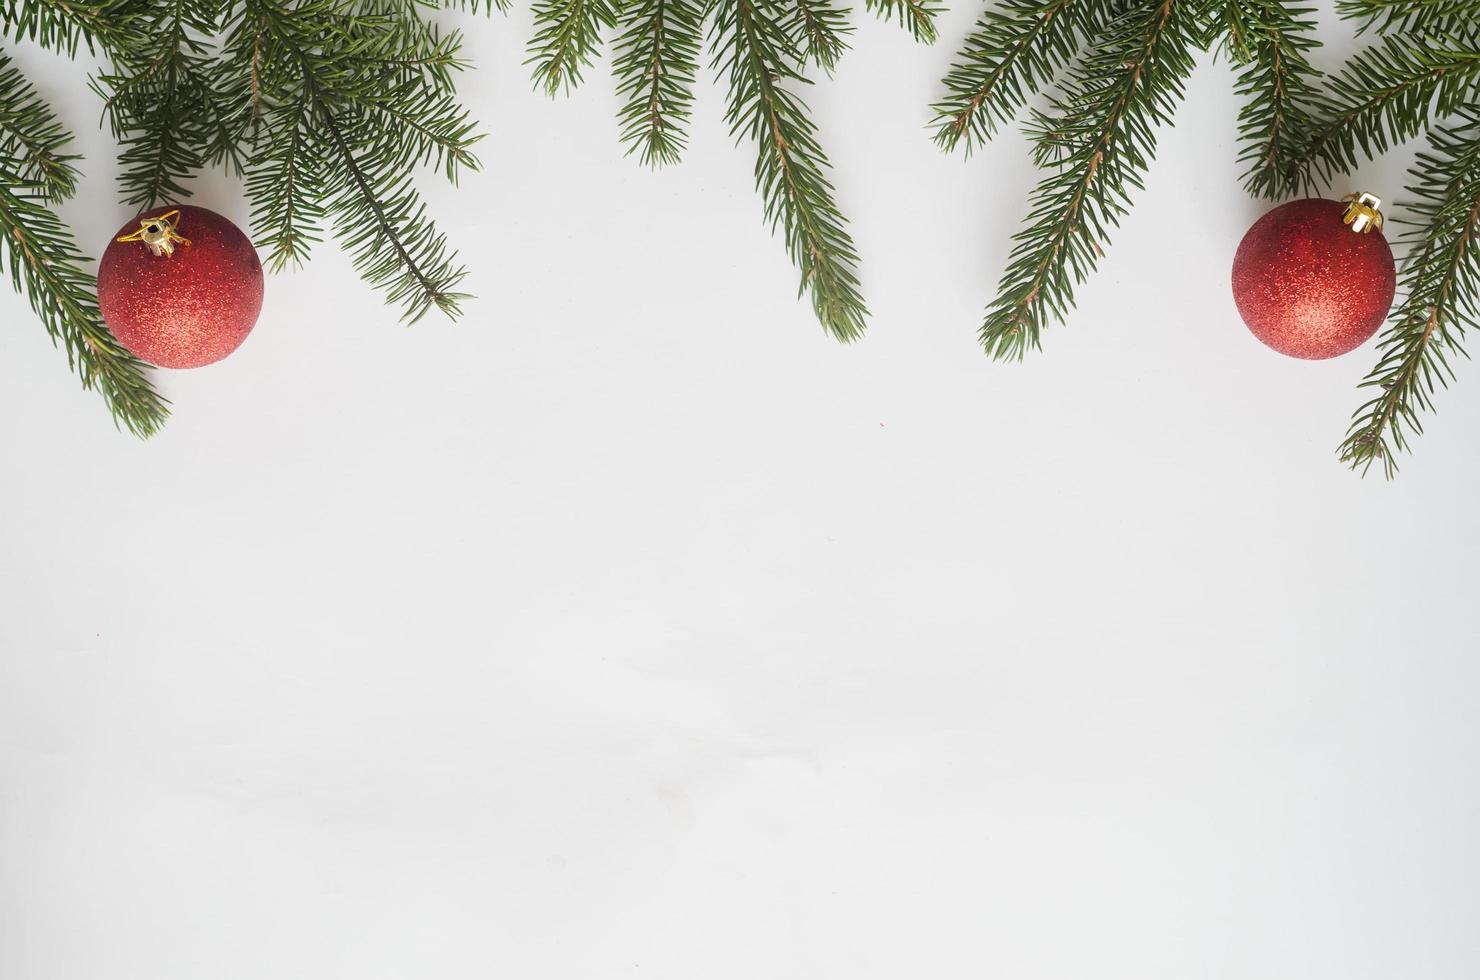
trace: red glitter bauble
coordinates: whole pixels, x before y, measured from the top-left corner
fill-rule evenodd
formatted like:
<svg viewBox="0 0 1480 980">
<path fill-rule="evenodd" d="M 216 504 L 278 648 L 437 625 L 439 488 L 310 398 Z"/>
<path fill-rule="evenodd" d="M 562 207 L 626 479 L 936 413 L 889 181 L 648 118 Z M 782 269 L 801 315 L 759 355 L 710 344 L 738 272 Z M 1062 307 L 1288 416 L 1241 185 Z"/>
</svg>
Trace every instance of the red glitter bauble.
<svg viewBox="0 0 1480 980">
<path fill-rule="evenodd" d="M 139 358 L 162 367 L 191 369 L 224 359 L 243 342 L 257 321 L 264 293 L 262 265 L 248 237 L 229 220 L 209 210 L 189 205 L 149 210 L 120 230 L 102 256 L 98 274 L 98 298 L 104 321 L 121 344 Z"/>
<path fill-rule="evenodd" d="M 1324 199 L 1304 199 L 1283 204 L 1261 217 L 1244 236 L 1233 261 L 1232 282 L 1234 298 L 1242 318 L 1257 338 L 1275 350 L 1296 358 L 1325 359 L 1349 352 L 1369 339 L 1384 321 L 1393 301 L 1396 283 L 1394 257 L 1380 229 L 1360 233 L 1347 223 L 1348 205 Z"/>
</svg>

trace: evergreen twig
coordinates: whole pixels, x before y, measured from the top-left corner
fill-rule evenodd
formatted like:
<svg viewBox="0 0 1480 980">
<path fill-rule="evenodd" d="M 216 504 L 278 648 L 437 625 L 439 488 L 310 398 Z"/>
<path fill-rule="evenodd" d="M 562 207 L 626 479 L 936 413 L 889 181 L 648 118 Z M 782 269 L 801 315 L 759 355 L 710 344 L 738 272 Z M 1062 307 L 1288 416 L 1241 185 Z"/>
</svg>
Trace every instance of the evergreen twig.
<svg viewBox="0 0 1480 980">
<path fill-rule="evenodd" d="M 477 166 L 475 125 L 456 99 L 452 78 L 463 67 L 460 34 L 438 30 L 428 15 L 443 8 L 477 12 L 507 9 L 507 0 L 0 0 L 0 35 L 72 53 L 85 44 L 105 60 L 93 83 L 119 144 L 123 200 L 136 209 L 187 199 L 194 175 L 220 164 L 244 179 L 256 239 L 271 270 L 302 263 L 329 233 L 348 249 L 360 274 L 414 321 L 433 308 L 457 316 L 466 272 L 427 212 L 411 174 L 424 165 L 437 165 L 450 180 Z M 840 340 L 858 337 L 867 315 L 857 280 L 858 257 L 829 180 L 829 165 L 797 87 L 809 84 L 805 65 L 831 70 L 848 45 L 849 11 L 836 0 L 727 0 L 714 22 L 712 57 L 731 82 L 727 114 L 733 133 L 756 141 L 756 178 L 769 224 L 781 231 L 821 324 Z M 623 142 L 648 165 L 676 162 L 685 146 L 705 26 L 715 0 L 533 0 L 536 31 L 528 47 L 535 83 L 551 95 L 578 83 L 610 30 L 617 33 L 614 69 L 624 103 L 620 113 Z M 64 226 L 35 202 L 72 193 L 76 175 L 63 155 L 19 142 L 24 132 L 8 131 L 3 190 L 17 281 L 38 305 L 48 290 L 62 299 L 47 306 L 45 323 L 101 385 L 127 425 L 148 432 L 163 418 L 162 400 L 152 409 L 142 369 L 103 332 L 85 295 L 90 284 Z M 937 0 L 866 0 L 870 9 L 899 21 L 921 40 L 933 39 Z M 26 269 L 53 271 L 27 280 Z"/>
<path fill-rule="evenodd" d="M 853 31 L 848 22 L 848 10 L 837 6 L 830 0 L 794 0 L 796 23 L 798 30 L 798 49 L 803 61 L 810 61 L 830 73 L 848 46 L 846 38 Z"/>
<path fill-rule="evenodd" d="M 1468 108 L 1458 114 L 1457 124 L 1430 132 L 1428 152 L 1419 154 L 1407 190 L 1412 199 L 1403 203 L 1411 230 L 1405 237 L 1409 250 L 1400 281 L 1402 301 L 1379 340 L 1379 360 L 1361 386 L 1373 390 L 1373 397 L 1359 408 L 1339 452 L 1342 459 L 1363 473 L 1378 461 L 1389 478 L 1397 472 L 1395 454 L 1409 450 L 1409 438 L 1422 433 L 1420 414 L 1433 411 L 1432 396 L 1453 379 L 1452 357 L 1465 356 L 1461 341 L 1465 331 L 1480 324 L 1480 112 Z"/>
<path fill-rule="evenodd" d="M 131 19 L 147 0 L 0 0 L 0 35 L 33 41 L 47 48 L 75 54 L 80 46 L 110 45 L 120 43 L 127 35 Z"/>
<path fill-rule="evenodd" d="M 1474 28 L 1476 20 L 1480 15 L 1473 0 L 1338 0 L 1337 7 L 1343 16 L 1365 22 L 1364 29 L 1375 29 L 1379 34 L 1402 33 L 1420 35 L 1442 35 Z"/>
<path fill-rule="evenodd" d="M 1239 160 L 1247 165 L 1244 185 L 1253 194 L 1275 198 L 1294 189 L 1289 176 L 1306 135 L 1313 128 L 1312 107 L 1317 97 L 1317 74 L 1305 54 L 1318 45 L 1310 9 L 1287 6 L 1284 0 L 1225 0 L 1225 50 L 1243 69 L 1238 78 L 1237 91 L 1246 99 L 1239 118 L 1239 131 L 1244 147 Z"/>
<path fill-rule="evenodd" d="M 219 0 L 170 0 L 148 8 L 129 21 L 130 43 L 114 43 L 113 71 L 100 74 L 93 87 L 103 97 L 113 133 L 122 146 L 120 179 L 126 203 L 142 210 L 188 196 L 183 180 L 210 164 L 225 161 L 241 172 L 240 127 L 220 102 L 211 76 L 216 64 L 205 38 L 218 32 L 223 8 Z"/>
<path fill-rule="evenodd" d="M 810 292 L 813 308 L 823 326 L 837 339 L 848 342 L 862 335 L 867 314 L 857 278 L 858 256 L 826 173 L 830 167 L 804 103 L 787 86 L 809 84 L 802 72 L 798 38 L 801 32 L 794 10 L 784 9 L 779 0 L 719 0 L 711 33 L 714 67 L 726 74 L 730 91 L 727 117 L 733 135 L 750 137 L 757 145 L 756 182 L 765 203 L 766 218 L 773 228 L 782 227 L 790 254 L 801 271 L 801 290 Z"/>
<path fill-rule="evenodd" d="M 405 10 L 393 15 L 394 0 L 356 4 L 333 0 L 244 0 L 244 16 L 225 46 L 238 93 L 252 119 L 248 187 L 255 195 L 254 218 L 273 266 L 300 262 L 329 222 L 363 277 L 403 308 L 405 321 L 414 322 L 434 307 L 454 317 L 466 295 L 455 289 L 467 274 L 426 212 L 410 173 L 420 164 L 435 163 L 454 181 L 461 169 L 478 167 L 471 148 L 479 139 L 467 114 L 452 97 L 450 72 L 461 67 L 458 36 L 443 36 Z"/>
<path fill-rule="evenodd" d="M 1029 97 L 1070 63 L 1088 36 L 1097 33 L 1113 13 L 1115 4 L 1095 0 L 1007 0 L 984 11 L 942 83 L 947 95 L 935 104 L 935 141 L 947 150 L 963 145 L 968 151 L 992 138 L 1000 125 L 1010 122 Z"/>
<path fill-rule="evenodd" d="M 676 163 L 687 143 L 686 129 L 691 112 L 705 10 L 702 0 L 635 0 L 622 9 L 613 70 L 618 80 L 618 93 L 627 100 L 620 113 L 621 138 L 645 165 L 654 166 Z"/>
<path fill-rule="evenodd" d="M 534 22 L 540 28 L 530 43 L 526 63 L 534 65 L 533 73 L 536 85 L 552 97 L 581 83 L 583 69 L 591 64 L 601 44 L 602 32 L 616 26 L 617 7 L 612 0 L 537 0 L 533 5 Z"/>
<path fill-rule="evenodd" d="M 917 40 L 923 43 L 934 43 L 938 35 L 935 19 L 945 8 L 933 0 L 865 0 L 865 7 L 885 20 L 894 20 Z"/>
<path fill-rule="evenodd" d="M 313 142 L 313 135 L 308 126 L 307 103 L 300 101 L 273 113 L 263 130 L 262 143 L 265 149 L 247 169 L 246 190 L 250 199 L 258 202 L 253 214 L 253 226 L 258 229 L 258 246 L 267 250 L 266 263 L 271 270 L 280 271 L 289 266 L 301 266 L 314 246 L 322 241 L 324 212 L 325 184 L 324 162 Z"/>
<path fill-rule="evenodd" d="M 153 389 L 143 364 L 122 348 L 102 323 L 94 292 L 95 278 L 86 268 L 88 262 L 54 208 L 74 192 L 77 174 L 65 150 L 71 138 L 6 56 L 0 53 L 0 258 L 17 290 L 23 292 L 48 334 L 66 350 L 70 366 L 79 374 L 83 387 L 100 391 L 117 425 L 143 437 L 155 433 L 168 414 L 167 402 Z"/>
<path fill-rule="evenodd" d="M 1440 45 L 1406 36 L 1390 36 L 1356 56 L 1330 83 L 1329 90 L 1319 95 L 1312 112 L 1318 121 L 1310 128 L 1290 161 L 1288 179 L 1292 187 L 1313 187 L 1355 167 L 1361 157 L 1374 157 L 1417 135 L 1433 118 L 1444 117 L 1474 102 L 1480 91 L 1480 36 Z"/>
<path fill-rule="evenodd" d="M 1073 304 L 1072 290 L 1095 267 L 1110 229 L 1128 211 L 1130 191 L 1142 188 L 1143 174 L 1154 152 L 1157 126 L 1169 120 L 1192 69 L 1199 24 L 1187 0 L 1158 0 L 1137 5 L 1110 24 L 1093 49 L 1082 56 L 1049 113 L 1037 113 L 1034 128 L 1037 161 L 1051 170 L 1032 195 L 1027 226 L 1015 236 L 1016 246 L 979 334 L 985 349 L 996 358 L 1021 358 L 1027 349 L 1039 347 L 1043 326 L 1066 315 Z"/>
</svg>

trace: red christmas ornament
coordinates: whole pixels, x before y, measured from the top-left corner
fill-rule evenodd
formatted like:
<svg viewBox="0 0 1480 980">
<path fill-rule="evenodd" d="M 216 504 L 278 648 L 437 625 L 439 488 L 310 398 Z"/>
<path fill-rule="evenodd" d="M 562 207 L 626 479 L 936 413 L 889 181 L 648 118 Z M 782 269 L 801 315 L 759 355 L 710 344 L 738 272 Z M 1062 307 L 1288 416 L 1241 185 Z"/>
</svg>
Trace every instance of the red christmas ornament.
<svg viewBox="0 0 1480 980">
<path fill-rule="evenodd" d="M 1345 203 L 1319 199 L 1296 200 L 1280 206 L 1261 217 L 1244 236 L 1234 259 L 1232 277 L 1233 296 L 1243 319 L 1255 336 L 1272 349 L 1296 358 L 1325 359 L 1351 351 L 1371 337 L 1386 318 L 1394 298 L 1396 279 L 1393 254 L 1381 231 L 1380 199 L 1365 193 L 1347 198 Z"/>
<path fill-rule="evenodd" d="M 207 209 L 187 205 L 149 211 L 119 231 L 102 256 L 98 274 L 98 298 L 104 321 L 121 344 L 141 359 L 166 368 L 193 368 L 219 361 L 236 349 L 253 329 L 261 308 L 264 290 L 262 265 L 248 237 L 229 220 Z"/>
</svg>

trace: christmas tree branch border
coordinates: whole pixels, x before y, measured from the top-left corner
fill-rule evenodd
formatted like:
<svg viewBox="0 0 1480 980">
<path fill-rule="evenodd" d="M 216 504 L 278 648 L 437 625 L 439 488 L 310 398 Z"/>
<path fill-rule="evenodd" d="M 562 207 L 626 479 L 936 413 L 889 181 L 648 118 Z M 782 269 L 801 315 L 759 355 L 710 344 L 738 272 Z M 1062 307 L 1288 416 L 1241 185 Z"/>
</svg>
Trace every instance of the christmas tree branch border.
<svg viewBox="0 0 1480 980">
<path fill-rule="evenodd" d="M 980 334 L 987 353 L 1013 360 L 1040 346 L 1043 329 L 1070 316 L 1075 287 L 1090 275 L 1143 183 L 1160 127 L 1171 120 L 1198 51 L 1215 48 L 1238 67 L 1240 153 L 1249 192 L 1271 198 L 1316 191 L 1362 161 L 1426 131 L 1430 143 L 1397 210 L 1409 212 L 1399 304 L 1378 342 L 1379 361 L 1362 385 L 1374 393 L 1356 412 L 1340 457 L 1365 473 L 1376 461 L 1390 477 L 1452 371 L 1480 302 L 1480 262 L 1474 240 L 1480 177 L 1480 34 L 1478 0 L 1340 0 L 1342 14 L 1384 35 L 1329 78 L 1314 70 L 1307 55 L 1318 43 L 1311 9 L 1277 0 L 990 0 L 945 77 L 934 109 L 936 142 L 969 154 L 1044 94 L 1049 106 L 1027 117 L 1035 162 L 1045 171 Z M 220 165 L 242 176 L 270 268 L 302 263 L 328 234 L 349 250 L 361 275 L 414 321 L 433 308 L 455 317 L 465 296 L 455 288 L 467 274 L 406 174 L 435 162 L 450 181 L 479 165 L 472 149 L 482 136 L 454 94 L 454 75 L 465 67 L 459 32 L 441 32 L 427 15 L 444 7 L 489 13 L 505 4 L 455 0 L 3 0 L 0 36 L 73 53 L 85 45 L 103 54 L 109 67 L 92 81 L 120 147 L 122 198 L 137 208 L 188 197 L 189 179 L 205 168 Z M 867 326 L 858 255 L 830 181 L 831 166 L 804 99 L 813 68 L 831 72 L 848 48 L 850 10 L 825 0 L 537 0 L 527 60 L 535 86 L 553 96 L 577 86 L 610 38 L 622 140 L 642 163 L 656 168 L 682 159 L 703 49 L 728 88 L 726 115 L 735 139 L 753 143 L 764 219 L 782 234 L 821 325 L 840 341 L 857 339 Z M 140 363 L 114 341 L 98 315 L 89 264 L 54 211 L 77 187 L 69 136 L 6 55 L 0 53 L 0 259 L 86 387 L 99 389 L 119 425 L 143 436 L 155 433 L 169 411 Z M 865 0 L 865 6 L 927 44 L 937 38 L 935 0 Z"/>
</svg>

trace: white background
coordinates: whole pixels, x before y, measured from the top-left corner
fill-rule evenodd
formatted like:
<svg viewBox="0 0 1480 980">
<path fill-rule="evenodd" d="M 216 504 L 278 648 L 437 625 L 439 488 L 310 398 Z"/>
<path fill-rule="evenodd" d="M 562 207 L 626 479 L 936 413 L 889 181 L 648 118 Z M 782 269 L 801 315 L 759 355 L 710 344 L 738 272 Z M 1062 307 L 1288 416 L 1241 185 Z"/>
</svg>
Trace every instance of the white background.
<svg viewBox="0 0 1480 980">
<path fill-rule="evenodd" d="M 1467 363 L 1397 482 L 1355 478 L 1333 457 L 1373 349 L 1323 364 L 1286 360 L 1257 344 L 1237 319 L 1227 285 L 1233 247 L 1262 206 L 1240 191 L 1230 69 L 1205 58 L 1132 215 L 1073 317 L 1023 366 L 990 363 L 974 339 L 1034 178 L 1016 133 L 969 159 L 941 155 L 924 128 L 939 77 L 977 10 L 952 10 L 933 50 L 866 18 L 836 76 L 810 93 L 862 254 L 873 319 L 866 340 L 843 348 L 817 328 L 751 188 L 752 150 L 731 145 L 707 71 L 687 162 L 657 175 L 622 157 L 605 66 L 570 100 L 534 95 L 521 62 L 529 15 L 467 23 L 474 71 L 462 89 L 488 130 L 484 173 L 431 195 L 481 294 L 464 321 L 404 328 L 328 246 L 307 271 L 271 278 L 263 320 L 238 354 L 210 369 L 159 375 L 176 417 L 153 442 L 118 434 L 16 297 L 0 298 L 0 976 L 8 980 L 245 980 L 423 978 L 1249 978 L 1462 980 L 1480 971 L 1475 582 L 1480 379 Z M 89 180 L 66 214 L 94 254 L 122 221 L 110 148 L 79 67 L 28 48 L 21 58 L 79 133 Z M 1394 197 L 1413 154 L 1408 147 L 1345 183 Z M 195 200 L 245 222 L 246 208 L 228 180 L 202 179 Z"/>
</svg>

